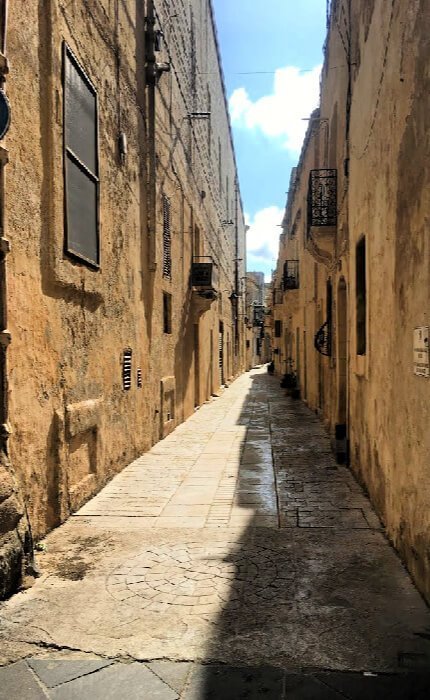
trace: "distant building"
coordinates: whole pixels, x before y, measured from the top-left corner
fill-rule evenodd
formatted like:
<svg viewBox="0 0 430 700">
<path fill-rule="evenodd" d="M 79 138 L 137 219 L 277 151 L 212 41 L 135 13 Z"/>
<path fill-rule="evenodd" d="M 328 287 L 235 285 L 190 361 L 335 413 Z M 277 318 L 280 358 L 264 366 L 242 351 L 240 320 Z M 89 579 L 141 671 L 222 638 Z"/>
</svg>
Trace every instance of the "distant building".
<svg viewBox="0 0 430 700">
<path fill-rule="evenodd" d="M 266 332 L 266 322 L 265 287 L 264 276 L 264 272 L 246 272 L 246 308 L 247 330 L 247 360 L 246 364 L 248 369 L 257 365 L 270 361 L 270 347 Z"/>
</svg>

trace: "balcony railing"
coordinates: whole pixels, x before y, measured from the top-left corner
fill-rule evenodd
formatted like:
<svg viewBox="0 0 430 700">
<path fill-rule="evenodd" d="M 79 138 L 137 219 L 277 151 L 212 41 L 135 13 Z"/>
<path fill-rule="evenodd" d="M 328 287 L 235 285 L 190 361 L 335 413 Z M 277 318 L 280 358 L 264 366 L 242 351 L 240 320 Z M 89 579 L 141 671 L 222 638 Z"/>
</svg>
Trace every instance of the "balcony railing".
<svg viewBox="0 0 430 700">
<path fill-rule="evenodd" d="M 319 169 L 310 171 L 308 194 L 308 228 L 315 227 L 336 227 L 337 223 L 337 173 L 336 169 Z"/>
<path fill-rule="evenodd" d="M 283 275 L 283 287 L 284 291 L 295 289 L 299 288 L 299 260 L 288 260 L 284 262 Z"/>
<path fill-rule="evenodd" d="M 218 267 L 217 265 L 210 256 L 193 257 L 191 272 L 191 287 L 200 292 L 218 292 Z"/>
</svg>

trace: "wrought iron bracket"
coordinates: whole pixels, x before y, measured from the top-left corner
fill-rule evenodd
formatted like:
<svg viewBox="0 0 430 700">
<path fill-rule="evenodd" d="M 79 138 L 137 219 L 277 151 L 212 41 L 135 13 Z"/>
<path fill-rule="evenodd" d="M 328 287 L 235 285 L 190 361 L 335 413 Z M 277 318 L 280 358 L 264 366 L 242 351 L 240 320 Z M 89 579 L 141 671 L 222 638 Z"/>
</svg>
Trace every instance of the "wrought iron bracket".
<svg viewBox="0 0 430 700">
<path fill-rule="evenodd" d="M 317 351 L 322 355 L 327 356 L 331 356 L 332 346 L 331 320 L 329 318 L 320 328 L 317 332 L 314 339 L 314 346 Z"/>
</svg>

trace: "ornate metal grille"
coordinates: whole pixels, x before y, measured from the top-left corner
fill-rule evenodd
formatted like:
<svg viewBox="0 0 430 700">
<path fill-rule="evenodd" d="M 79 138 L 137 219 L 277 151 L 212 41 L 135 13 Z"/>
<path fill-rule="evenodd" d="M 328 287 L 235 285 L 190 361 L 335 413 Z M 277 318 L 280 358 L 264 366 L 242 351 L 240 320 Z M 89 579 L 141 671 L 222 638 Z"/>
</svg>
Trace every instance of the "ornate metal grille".
<svg viewBox="0 0 430 700">
<path fill-rule="evenodd" d="M 327 356 L 331 356 L 332 346 L 332 338 L 331 321 L 329 318 L 321 327 L 317 332 L 315 336 L 314 343 L 315 349 L 321 354 Z"/>
<path fill-rule="evenodd" d="M 283 290 L 299 289 L 299 260 L 288 260 L 284 262 L 283 275 Z"/>
<path fill-rule="evenodd" d="M 132 363 L 132 352 L 131 348 L 126 348 L 123 352 L 122 374 L 123 382 L 123 389 L 127 391 L 131 389 Z"/>
<path fill-rule="evenodd" d="M 316 226 L 319 227 L 333 227 L 337 225 L 337 171 L 333 169 L 310 170 L 308 196 L 308 227 Z"/>
<path fill-rule="evenodd" d="M 172 269 L 171 246 L 171 238 L 170 215 L 170 199 L 165 195 L 163 195 L 163 277 L 171 278 Z"/>
</svg>

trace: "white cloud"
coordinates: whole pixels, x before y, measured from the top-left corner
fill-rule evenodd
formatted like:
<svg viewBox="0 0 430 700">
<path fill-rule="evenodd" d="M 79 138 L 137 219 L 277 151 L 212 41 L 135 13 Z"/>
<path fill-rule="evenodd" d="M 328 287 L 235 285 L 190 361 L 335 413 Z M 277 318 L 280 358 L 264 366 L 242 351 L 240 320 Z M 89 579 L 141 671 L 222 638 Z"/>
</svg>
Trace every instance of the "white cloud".
<svg viewBox="0 0 430 700">
<path fill-rule="evenodd" d="M 279 243 L 279 236 L 281 232 L 280 225 L 283 219 L 284 211 L 276 206 L 271 206 L 258 211 L 252 218 L 245 214 L 245 219 L 249 227 L 247 234 L 247 252 L 248 258 L 252 258 L 252 269 L 259 270 L 254 265 L 260 265 L 263 271 L 268 268 L 273 268 L 277 259 Z"/>
<path fill-rule="evenodd" d="M 291 66 L 275 70 L 273 90 L 271 94 L 262 97 L 253 102 L 244 87 L 236 89 L 232 94 L 229 101 L 230 114 L 232 122 L 235 126 L 250 129 L 258 128 L 268 137 L 282 139 L 282 146 L 296 155 L 300 152 L 307 125 L 305 120 L 319 104 L 319 81 L 321 65 L 317 65 L 312 71 L 302 72 L 297 67 Z"/>
</svg>

